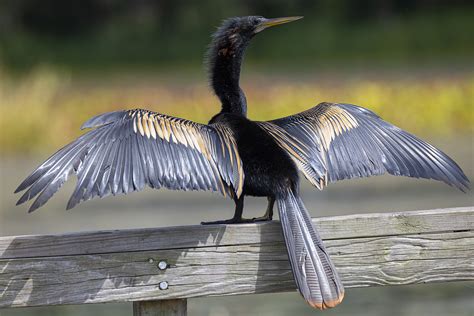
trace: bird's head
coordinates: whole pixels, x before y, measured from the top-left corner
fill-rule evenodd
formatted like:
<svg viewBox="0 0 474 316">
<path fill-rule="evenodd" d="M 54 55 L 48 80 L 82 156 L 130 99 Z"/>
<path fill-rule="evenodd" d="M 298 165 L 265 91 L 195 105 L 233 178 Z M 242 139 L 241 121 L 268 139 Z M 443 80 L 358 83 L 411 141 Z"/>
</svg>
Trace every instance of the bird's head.
<svg viewBox="0 0 474 316">
<path fill-rule="evenodd" d="M 212 45 L 216 51 L 217 54 L 223 56 L 231 56 L 239 52 L 239 50 L 243 50 L 254 35 L 270 27 L 287 23 L 301 19 L 303 16 L 287 17 L 267 19 L 261 16 L 246 16 L 244 17 L 237 17 L 226 19 L 213 35 L 214 39 Z"/>
<path fill-rule="evenodd" d="M 236 17 L 225 20 L 213 35 L 213 39 L 209 47 L 207 54 L 207 61 L 211 84 L 216 94 L 221 100 L 223 107 L 223 111 L 246 115 L 246 98 L 239 86 L 240 70 L 245 49 L 253 36 L 267 28 L 301 19 L 303 17 L 289 17 L 269 19 L 259 16 L 247 16 L 245 17 Z"/>
</svg>

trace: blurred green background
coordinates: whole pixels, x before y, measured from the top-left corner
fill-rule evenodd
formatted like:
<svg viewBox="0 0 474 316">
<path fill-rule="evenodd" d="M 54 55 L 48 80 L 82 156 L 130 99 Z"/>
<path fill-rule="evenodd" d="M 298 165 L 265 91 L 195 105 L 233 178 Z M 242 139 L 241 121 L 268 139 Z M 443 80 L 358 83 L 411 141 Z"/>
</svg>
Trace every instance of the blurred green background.
<svg viewBox="0 0 474 316">
<path fill-rule="evenodd" d="M 253 40 L 247 52 L 240 83 L 247 94 L 250 118 L 266 120 L 304 110 L 322 101 L 346 102 L 360 105 L 375 111 L 385 119 L 420 136 L 446 152 L 460 164 L 471 180 L 474 174 L 474 40 L 474 5 L 473 1 L 409 0 L 354 1 L 346 0 L 185 1 L 119 0 L 93 0 L 71 1 L 49 0 L 1 0 L 0 8 L 0 235 L 67 232 L 85 230 L 196 224 L 203 220 L 226 218 L 232 214 L 232 203 L 209 193 L 190 193 L 148 190 L 125 197 L 119 197 L 83 203 L 71 212 L 63 211 L 74 183 L 69 183 L 40 211 L 27 216 L 25 207 L 13 207 L 17 198 L 12 193 L 16 186 L 34 167 L 57 149 L 81 134 L 79 127 L 88 117 L 107 111 L 141 107 L 205 123 L 219 108 L 219 103 L 208 87 L 206 71 L 203 62 L 210 35 L 224 18 L 241 15 L 262 15 L 268 17 L 304 15 L 304 20 L 262 32 Z M 304 199 L 313 216 L 464 206 L 474 205 L 473 192 L 464 194 L 439 183 L 389 176 L 337 183 L 320 192 L 305 183 L 302 188 Z M 473 315 L 474 284 L 453 283 L 447 284 L 348 290 L 344 304 L 326 315 Z M 189 315 L 224 315 L 257 314 L 261 315 L 314 314 L 295 293 L 190 300 Z M 131 304 L 37 308 L 0 311 L 1 315 L 131 315 Z M 264 201 L 249 198 L 245 212 L 257 215 L 264 209 Z"/>
<path fill-rule="evenodd" d="M 272 17 L 286 15 L 305 15 L 305 19 L 296 23 L 269 30 L 258 36 L 251 43 L 244 66 L 242 84 L 248 95 L 251 118 L 264 120 L 303 110 L 322 101 L 345 101 L 369 107 L 388 120 L 421 135 L 473 134 L 474 82 L 473 69 L 474 43 L 471 32 L 474 28 L 474 5 L 469 1 L 281 1 L 153 1 L 149 0 L 129 1 L 85 0 L 81 1 L 31 0 L 3 0 L 0 4 L 0 124 L 5 131 L 0 136 L 2 154 L 33 152 L 49 152 L 78 135 L 78 126 L 89 117 L 100 112 L 140 106 L 204 122 L 218 110 L 218 103 L 208 88 L 203 62 L 210 35 L 225 17 L 256 14 Z"/>
</svg>

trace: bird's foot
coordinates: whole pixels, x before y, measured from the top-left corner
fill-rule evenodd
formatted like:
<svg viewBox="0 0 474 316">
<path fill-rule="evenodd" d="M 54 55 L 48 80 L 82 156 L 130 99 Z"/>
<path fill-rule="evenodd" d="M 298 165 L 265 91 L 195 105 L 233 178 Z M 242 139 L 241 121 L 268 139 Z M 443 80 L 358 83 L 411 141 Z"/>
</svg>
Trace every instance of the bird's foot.
<svg viewBox="0 0 474 316">
<path fill-rule="evenodd" d="M 273 218 L 268 215 L 263 215 L 265 216 L 255 217 L 257 218 L 252 218 L 252 222 L 258 222 L 271 221 L 272 219 Z"/>
<path fill-rule="evenodd" d="M 206 222 L 201 222 L 201 225 L 207 225 L 226 224 L 235 224 L 252 223 L 258 221 L 263 221 L 259 219 L 261 218 L 254 218 L 250 219 L 242 218 L 230 218 L 232 219 L 214 221 Z"/>
</svg>

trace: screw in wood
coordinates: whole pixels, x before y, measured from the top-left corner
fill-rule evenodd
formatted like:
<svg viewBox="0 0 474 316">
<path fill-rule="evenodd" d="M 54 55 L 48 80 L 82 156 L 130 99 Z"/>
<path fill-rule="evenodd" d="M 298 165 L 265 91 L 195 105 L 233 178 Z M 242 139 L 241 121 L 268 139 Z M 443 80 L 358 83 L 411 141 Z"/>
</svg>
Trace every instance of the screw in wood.
<svg viewBox="0 0 474 316">
<path fill-rule="evenodd" d="M 162 290 L 167 290 L 169 285 L 168 286 L 168 282 L 167 281 L 163 281 L 159 283 L 159 289 Z"/>
<path fill-rule="evenodd" d="M 167 262 L 163 260 L 162 260 L 158 263 L 157 267 L 161 270 L 166 270 L 168 266 Z"/>
</svg>

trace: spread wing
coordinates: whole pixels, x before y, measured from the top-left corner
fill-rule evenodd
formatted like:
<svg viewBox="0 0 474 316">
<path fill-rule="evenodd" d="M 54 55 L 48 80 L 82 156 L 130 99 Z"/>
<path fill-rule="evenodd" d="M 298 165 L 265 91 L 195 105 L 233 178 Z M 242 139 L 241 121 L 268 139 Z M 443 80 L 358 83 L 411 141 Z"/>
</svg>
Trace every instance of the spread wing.
<svg viewBox="0 0 474 316">
<path fill-rule="evenodd" d="M 141 109 L 106 113 L 95 117 L 86 122 L 82 127 L 92 129 L 54 154 L 21 183 L 15 192 L 28 189 L 19 200 L 18 205 L 38 196 L 30 208 L 30 212 L 45 204 L 67 179 L 72 172 L 77 173 L 78 182 L 67 206 L 68 210 L 78 203 L 98 196 L 102 197 L 142 190 L 146 185 L 157 189 L 163 187 L 176 190 L 207 190 L 218 191 L 224 194 L 241 194 L 244 178 L 242 165 L 232 131 L 220 124 L 205 125 L 145 110 Z"/>
<path fill-rule="evenodd" d="M 284 144 L 295 152 L 290 154 L 306 177 L 321 190 L 329 182 L 347 179 L 372 176 L 387 173 L 398 176 L 404 176 L 440 180 L 465 192 L 469 187 L 469 181 L 459 166 L 450 158 L 438 149 L 407 132 L 383 120 L 373 112 L 358 106 L 347 104 L 322 103 L 306 111 L 290 116 L 262 123 L 268 129 L 279 135 L 279 142 Z"/>
</svg>

